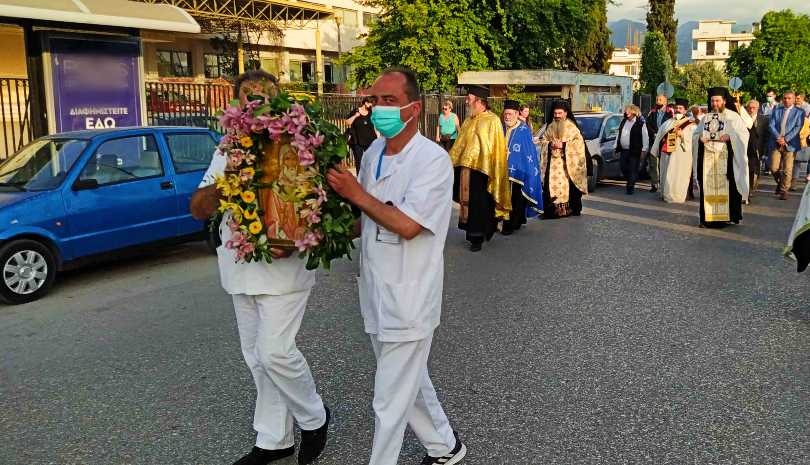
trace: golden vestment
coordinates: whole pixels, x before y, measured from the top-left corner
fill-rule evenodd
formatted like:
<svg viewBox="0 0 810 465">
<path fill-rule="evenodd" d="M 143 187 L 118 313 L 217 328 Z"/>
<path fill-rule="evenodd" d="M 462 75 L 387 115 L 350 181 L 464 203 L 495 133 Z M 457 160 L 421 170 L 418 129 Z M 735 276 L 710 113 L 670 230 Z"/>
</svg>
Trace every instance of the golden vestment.
<svg viewBox="0 0 810 465">
<path fill-rule="evenodd" d="M 585 142 L 578 127 L 569 118 L 561 121 L 555 121 L 550 124 L 544 135 L 544 167 L 548 159 L 545 157 L 552 156 L 549 165 L 548 182 L 549 196 L 555 204 L 569 202 L 569 178 L 580 192 L 587 193 L 587 171 L 585 149 Z M 556 139 L 565 143 L 564 150 L 558 149 L 550 149 L 551 145 Z"/>
<path fill-rule="evenodd" d="M 458 137 L 450 152 L 451 161 L 455 167 L 461 167 L 481 172 L 489 177 L 487 189 L 494 199 L 495 203 L 496 218 L 507 219 L 512 208 L 511 203 L 511 186 L 508 174 L 508 160 L 505 136 L 500 118 L 488 110 L 466 119 L 461 126 Z"/>
</svg>

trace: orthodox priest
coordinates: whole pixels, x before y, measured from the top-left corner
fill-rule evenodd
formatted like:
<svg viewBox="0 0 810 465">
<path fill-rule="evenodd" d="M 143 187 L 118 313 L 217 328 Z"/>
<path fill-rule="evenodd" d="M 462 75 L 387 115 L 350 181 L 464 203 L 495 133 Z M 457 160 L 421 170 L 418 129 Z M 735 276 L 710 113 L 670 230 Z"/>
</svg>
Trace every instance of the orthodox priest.
<svg viewBox="0 0 810 465">
<path fill-rule="evenodd" d="M 709 90 L 709 110 L 696 129 L 696 143 L 693 148 L 694 166 L 700 187 L 700 222 L 702 227 L 717 227 L 732 223 L 738 224 L 742 218 L 742 203 L 748 199 L 749 191 L 747 148 L 749 134 L 744 121 L 735 110 L 734 102 L 726 88 L 718 87 Z"/>
<path fill-rule="evenodd" d="M 535 217 L 543 208 L 542 182 L 540 174 L 540 164 L 536 147 L 533 142 L 532 132 L 527 123 L 520 119 L 520 103 L 514 100 L 505 100 L 504 105 L 503 117 L 507 143 L 509 179 L 511 183 L 511 197 L 512 207 L 508 220 L 504 220 L 501 231 L 503 235 L 509 235 L 526 224 L 527 218 Z"/>
<path fill-rule="evenodd" d="M 545 188 L 543 192 L 544 218 L 549 219 L 566 217 L 571 215 L 580 216 L 582 208 L 582 195 L 587 193 L 587 182 L 586 151 L 584 139 L 575 121 L 568 102 L 563 100 L 559 100 L 552 103 L 551 114 L 554 118 L 548 125 L 543 137 L 543 184 Z"/>
<path fill-rule="evenodd" d="M 797 259 L 797 271 L 802 272 L 806 270 L 810 264 L 810 183 L 805 189 L 789 238 L 788 244 L 785 250 L 785 256 Z"/>
<path fill-rule="evenodd" d="M 459 221 L 459 228 L 466 231 L 466 237 L 470 244 L 470 250 L 476 252 L 481 250 L 483 242 L 490 240 L 496 230 L 498 221 L 508 219 L 511 209 L 511 187 L 508 176 L 507 152 L 504 131 L 500 118 L 490 110 L 488 102 L 489 90 L 484 87 L 474 86 L 469 88 L 466 102 L 470 116 L 462 123 L 457 141 L 451 149 L 450 156 L 455 169 L 453 199 L 460 204 Z"/>
<path fill-rule="evenodd" d="M 676 99 L 674 117 L 666 120 L 658 130 L 654 143 L 651 149 L 652 155 L 660 160 L 660 171 L 661 191 L 663 200 L 668 203 L 685 203 L 692 173 L 692 136 L 696 127 L 695 120 L 688 117 L 689 102 L 685 99 Z"/>
</svg>

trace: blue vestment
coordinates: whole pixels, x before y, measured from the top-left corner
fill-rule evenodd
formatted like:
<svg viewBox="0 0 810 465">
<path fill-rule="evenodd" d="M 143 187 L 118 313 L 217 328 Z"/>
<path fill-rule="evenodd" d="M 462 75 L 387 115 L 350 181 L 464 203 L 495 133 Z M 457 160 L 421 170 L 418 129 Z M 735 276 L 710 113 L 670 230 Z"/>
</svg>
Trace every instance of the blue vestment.
<svg viewBox="0 0 810 465">
<path fill-rule="evenodd" d="M 511 182 L 519 184 L 524 197 L 527 201 L 526 217 L 534 217 L 543 210 L 543 190 L 539 156 L 533 141 L 532 133 L 527 124 L 521 121 L 515 128 L 506 128 L 508 159 L 509 178 Z"/>
</svg>

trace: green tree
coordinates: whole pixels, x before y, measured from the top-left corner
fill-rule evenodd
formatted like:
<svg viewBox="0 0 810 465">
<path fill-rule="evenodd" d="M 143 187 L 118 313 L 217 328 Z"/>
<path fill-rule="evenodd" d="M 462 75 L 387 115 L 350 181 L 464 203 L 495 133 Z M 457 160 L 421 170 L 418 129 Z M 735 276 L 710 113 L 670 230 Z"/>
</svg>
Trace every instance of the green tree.
<svg viewBox="0 0 810 465">
<path fill-rule="evenodd" d="M 343 62 L 351 67 L 351 82 L 359 86 L 369 86 L 384 68 L 396 65 L 408 67 L 414 71 L 423 89 L 430 91 L 450 91 L 456 84 L 457 74 L 464 71 L 485 69 L 501 65 L 506 57 L 498 32 L 491 27 L 497 20 L 498 9 L 492 10 L 493 4 L 497 6 L 498 0 L 487 2 L 471 0 L 459 0 L 451 2 L 440 0 L 373 0 L 364 3 L 380 8 L 382 12 L 380 19 L 371 29 L 364 46 L 355 49 L 346 55 Z"/>
<path fill-rule="evenodd" d="M 796 15 L 790 10 L 767 12 L 761 20 L 761 29 L 755 33 L 755 38 L 749 46 L 740 47 L 732 52 L 726 64 L 726 72 L 729 77 L 736 76 L 743 78 L 743 90 L 760 98 L 771 88 L 779 92 L 789 89 L 806 92 L 810 90 L 810 37 L 807 33 L 810 28 L 810 15 Z"/>
<path fill-rule="evenodd" d="M 648 32 L 660 32 L 664 37 L 672 66 L 677 63 L 677 34 L 678 22 L 674 17 L 675 0 L 649 0 L 649 6 L 646 18 Z"/>
<path fill-rule="evenodd" d="M 688 64 L 676 70 L 672 78 L 672 83 L 675 88 L 675 96 L 688 99 L 692 103 L 702 103 L 707 101 L 707 94 L 709 88 L 727 85 L 727 80 L 723 72 L 711 63 L 702 63 L 700 64 Z"/>
<path fill-rule="evenodd" d="M 606 0 L 513 0 L 503 4 L 506 11 L 506 23 L 510 32 L 507 47 L 512 68 L 529 69 L 554 68 L 590 72 L 606 72 L 612 49 L 609 31 L 607 27 Z"/>
<path fill-rule="evenodd" d="M 642 48 L 640 79 L 641 92 L 655 96 L 657 86 L 661 83 L 669 80 L 672 72 L 672 62 L 666 46 L 664 36 L 659 32 L 647 32 Z"/>
</svg>

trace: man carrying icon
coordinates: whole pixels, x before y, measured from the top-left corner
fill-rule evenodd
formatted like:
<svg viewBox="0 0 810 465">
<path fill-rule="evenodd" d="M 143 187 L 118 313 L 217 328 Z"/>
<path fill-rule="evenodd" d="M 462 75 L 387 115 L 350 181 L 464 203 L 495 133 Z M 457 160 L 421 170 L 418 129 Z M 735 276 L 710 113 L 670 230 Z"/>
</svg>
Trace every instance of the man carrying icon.
<svg viewBox="0 0 810 465">
<path fill-rule="evenodd" d="M 692 135 L 696 125 L 694 121 L 687 116 L 689 102 L 685 99 L 677 98 L 675 106 L 675 117 L 666 121 L 660 128 L 650 151 L 652 155 L 660 156 L 660 171 L 662 198 L 666 203 L 685 203 L 692 173 Z"/>
<path fill-rule="evenodd" d="M 697 143 L 693 147 L 694 168 L 700 188 L 700 223 L 702 227 L 714 227 L 723 226 L 731 222 L 737 224 L 742 220 L 742 205 L 749 197 L 749 174 L 747 152 L 749 134 L 744 121 L 736 111 L 734 101 L 726 88 L 717 87 L 709 90 L 709 111 L 697 128 Z"/>
</svg>

